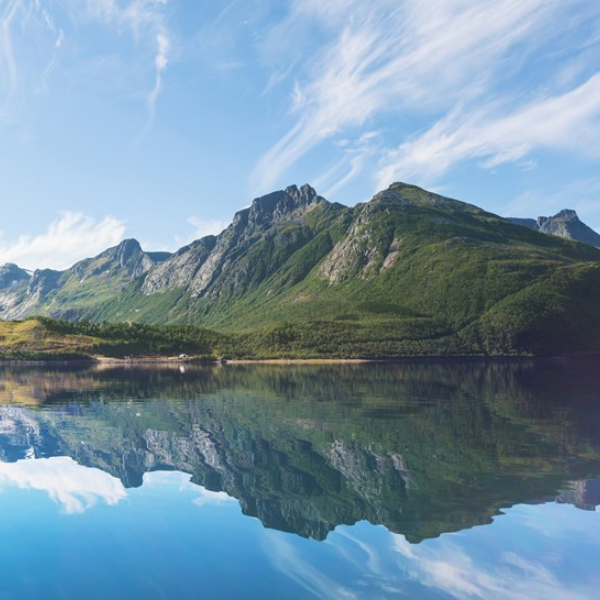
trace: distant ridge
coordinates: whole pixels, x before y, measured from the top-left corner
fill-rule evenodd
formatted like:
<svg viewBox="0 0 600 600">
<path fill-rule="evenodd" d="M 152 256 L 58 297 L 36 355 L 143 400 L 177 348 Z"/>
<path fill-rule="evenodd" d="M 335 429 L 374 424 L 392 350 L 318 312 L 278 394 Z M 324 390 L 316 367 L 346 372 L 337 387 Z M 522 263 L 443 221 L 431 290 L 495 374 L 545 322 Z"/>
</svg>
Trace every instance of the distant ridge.
<svg viewBox="0 0 600 600">
<path fill-rule="evenodd" d="M 541 216 L 536 219 L 509 218 L 511 222 L 521 225 L 540 232 L 578 241 L 592 245 L 596 247 L 600 247 L 600 234 L 582 222 L 575 211 L 570 209 L 563 209 L 555 215 L 550 217 L 545 217 Z"/>
</svg>

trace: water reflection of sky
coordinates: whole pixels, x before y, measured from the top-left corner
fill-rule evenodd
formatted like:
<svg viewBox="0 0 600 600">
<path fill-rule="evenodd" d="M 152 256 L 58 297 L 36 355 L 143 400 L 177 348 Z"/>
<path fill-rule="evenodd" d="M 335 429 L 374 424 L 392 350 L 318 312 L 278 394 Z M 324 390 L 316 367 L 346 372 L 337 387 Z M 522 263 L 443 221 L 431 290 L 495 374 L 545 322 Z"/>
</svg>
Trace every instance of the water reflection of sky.
<svg viewBox="0 0 600 600">
<path fill-rule="evenodd" d="M 354 526 L 339 526 L 323 543 L 264 528 L 259 520 L 243 516 L 239 503 L 223 492 L 213 492 L 192 483 L 189 475 L 178 472 L 147 472 L 141 488 L 125 490 L 120 481 L 97 469 L 88 469 L 65 457 L 0 464 L 0 599 L 129 598 L 159 599 L 216 598 L 364 598 L 557 599 L 573 600 L 597 598 L 600 580 L 596 557 L 600 556 L 600 514 L 553 503 L 537 505 L 517 505 L 494 519 L 494 523 L 412 545 L 402 536 L 362 521 Z"/>
<path fill-rule="evenodd" d="M 571 506 L 550 503 L 545 505 L 518 505 L 495 519 L 491 526 L 484 526 L 411 545 L 403 536 L 390 533 L 382 527 L 362 522 L 353 527 L 339 526 L 320 547 L 304 548 L 295 539 L 276 533 L 272 564 L 309 592 L 321 598 L 436 598 L 524 600 L 541 599 L 572 600 L 597 598 L 600 587 L 600 573 L 597 568 L 597 558 L 600 554 L 600 521 L 597 513 L 580 511 Z M 321 568 L 326 563 L 327 571 Z"/>
<path fill-rule="evenodd" d="M 101 500 L 109 505 L 114 505 L 125 498 L 127 494 L 122 482 L 99 469 L 82 467 L 69 457 L 54 457 L 49 459 L 21 460 L 14 463 L 6 463 L 0 462 L 0 492 L 9 485 L 25 490 L 36 490 L 46 492 L 50 498 L 60 505 L 66 513 L 81 513 Z"/>
</svg>

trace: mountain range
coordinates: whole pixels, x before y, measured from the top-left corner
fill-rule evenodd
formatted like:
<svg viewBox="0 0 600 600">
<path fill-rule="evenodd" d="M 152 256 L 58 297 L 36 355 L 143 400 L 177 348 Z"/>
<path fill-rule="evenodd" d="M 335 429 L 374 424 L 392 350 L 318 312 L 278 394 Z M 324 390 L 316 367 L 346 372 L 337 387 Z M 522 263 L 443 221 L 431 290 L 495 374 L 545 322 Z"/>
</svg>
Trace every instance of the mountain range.
<svg viewBox="0 0 600 600">
<path fill-rule="evenodd" d="M 472 205 L 398 182 L 366 202 L 350 207 L 326 201 L 309 186 L 292 186 L 254 200 L 222 233 L 195 241 L 172 254 L 144 252 L 136 240 L 127 240 L 95 257 L 81 261 L 65 271 L 37 270 L 32 274 L 10 263 L 0 268 L 0 319 L 20 319 L 33 315 L 78 321 L 197 325 L 236 335 L 235 346 L 249 356 L 378 356 L 555 354 L 600 351 L 600 249 L 600 236 L 579 221 L 574 211 L 564 211 L 551 218 L 506 220 Z M 588 243 L 573 241 L 574 236 Z"/>
</svg>

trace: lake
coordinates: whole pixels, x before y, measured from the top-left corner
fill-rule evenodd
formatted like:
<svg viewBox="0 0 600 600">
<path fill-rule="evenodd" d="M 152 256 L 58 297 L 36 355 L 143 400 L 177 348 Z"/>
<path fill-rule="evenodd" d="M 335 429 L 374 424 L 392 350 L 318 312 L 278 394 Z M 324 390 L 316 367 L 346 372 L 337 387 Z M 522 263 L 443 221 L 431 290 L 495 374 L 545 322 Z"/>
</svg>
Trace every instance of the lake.
<svg viewBox="0 0 600 600">
<path fill-rule="evenodd" d="M 155 368 L 108 366 L 62 368 L 5 366 L 0 368 L 0 600 L 131 599 L 394 599 L 401 598 L 596 599 L 600 588 L 600 518 L 595 508 L 600 502 L 600 365 L 592 362 L 468 362 L 341 365 L 237 365 Z"/>
</svg>

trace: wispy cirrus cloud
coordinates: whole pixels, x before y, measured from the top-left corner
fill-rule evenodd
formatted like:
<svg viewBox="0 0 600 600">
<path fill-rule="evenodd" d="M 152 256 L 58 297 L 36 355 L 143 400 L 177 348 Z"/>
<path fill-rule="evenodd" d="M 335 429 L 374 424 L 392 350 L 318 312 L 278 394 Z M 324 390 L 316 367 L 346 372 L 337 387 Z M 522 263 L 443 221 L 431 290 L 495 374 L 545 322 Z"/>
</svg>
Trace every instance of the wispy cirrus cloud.
<svg viewBox="0 0 600 600">
<path fill-rule="evenodd" d="M 96 21 L 113 28 L 118 32 L 129 30 L 137 41 L 143 39 L 154 47 L 153 67 L 154 71 L 154 83 L 145 96 L 148 112 L 148 123 L 140 138 L 147 134 L 153 123 L 155 117 L 156 103 L 163 87 L 163 78 L 169 62 L 169 56 L 172 44 L 167 22 L 166 9 L 170 0 L 87 0 L 83 3 L 73 0 L 62 0 L 68 3 L 72 12 L 89 21 Z"/>
<path fill-rule="evenodd" d="M 17 68 L 14 53 L 12 34 L 12 29 L 13 23 L 18 13 L 22 8 L 22 2 L 18 0 L 11 0 L 5 4 L 0 17 L 0 51 L 1 81 L 4 98 L 5 111 L 7 100 L 15 94 L 17 83 Z"/>
<path fill-rule="evenodd" d="M 0 105 L 6 118 L 13 118 L 20 98 L 46 88 L 47 81 L 56 63 L 65 38 L 64 29 L 57 25 L 54 18 L 41 0 L 6 0 L 0 7 Z"/>
<path fill-rule="evenodd" d="M 342 150 L 343 157 L 314 180 L 315 189 L 322 190 L 324 197 L 331 199 L 349 183 L 358 177 L 370 160 L 377 156 L 380 152 L 383 141 L 380 131 L 367 131 L 356 139 L 345 138 L 338 141 L 335 145 Z"/>
<path fill-rule="evenodd" d="M 429 130 L 402 144 L 396 149 L 389 151 L 377 176 L 379 186 L 383 187 L 398 179 L 432 180 L 445 173 L 456 164 L 469 159 L 480 159 L 483 167 L 492 168 L 503 164 L 522 160 L 535 148 L 573 150 L 596 157 L 600 155 L 600 72 L 583 84 L 566 93 L 536 100 L 509 113 L 497 101 L 477 109 L 465 110 L 458 108 L 433 125 Z"/>
<path fill-rule="evenodd" d="M 325 140 L 363 126 L 371 120 L 384 116 L 403 115 L 405 120 L 435 117 L 443 122 L 456 120 L 458 114 L 484 117 L 481 108 L 499 97 L 517 114 L 531 98 L 522 81 L 511 81 L 535 67 L 549 106 L 553 98 L 569 100 L 568 92 L 576 91 L 581 82 L 573 82 L 575 75 L 590 69 L 590 59 L 576 70 L 571 60 L 560 55 L 560 41 L 565 32 L 564 24 L 600 23 L 600 9 L 588 0 L 578 0 L 567 6 L 558 0 L 504 0 L 474 3 L 463 0 L 434 0 L 428 3 L 384 0 L 378 3 L 334 0 L 328 3 L 301 0 L 295 3 L 287 18 L 278 25 L 275 40 L 286 39 L 282 33 L 310 22 L 325 31 L 325 42 L 309 55 L 291 87 L 289 109 L 294 124 L 260 159 L 253 173 L 253 183 L 256 193 L 271 189 L 291 166 Z M 562 80 L 558 81 L 552 62 L 562 57 L 572 67 L 570 75 L 564 70 Z M 399 136 L 414 135 L 419 126 L 407 122 Z M 581 50 L 597 43 L 591 34 L 578 42 Z M 540 48 L 547 48 L 548 62 L 540 65 Z M 498 145 L 497 157 L 512 150 Z M 536 136 L 522 143 L 534 145 Z M 575 55 L 577 48 L 570 46 L 568 52 Z M 560 88 L 571 83 L 570 91 Z"/>
<path fill-rule="evenodd" d="M 80 259 L 92 257 L 123 240 L 126 229 L 125 223 L 109 215 L 99 221 L 82 213 L 67 211 L 49 225 L 45 231 L 37 235 L 27 234 L 21 235 L 15 240 L 6 240 L 4 236 L 0 236 L 0 264 L 11 262 L 28 269 L 44 268 L 63 269 L 70 267 Z"/>
<path fill-rule="evenodd" d="M 118 36 L 128 33 L 135 42 L 137 53 L 146 57 L 147 68 L 153 70 L 154 80 L 143 95 L 148 108 L 148 123 L 146 130 L 150 128 L 154 119 L 156 103 L 163 88 L 163 78 L 168 66 L 172 41 L 167 22 L 167 8 L 169 0 L 56 0 L 52 3 L 41 0 L 8 0 L 0 5 L 0 99 L 0 111 L 8 116 L 15 110 L 12 106 L 17 95 L 25 98 L 40 90 L 47 91 L 49 77 L 58 64 L 59 57 L 70 31 L 79 45 L 78 53 L 85 46 L 84 39 L 76 29 L 82 23 L 97 26 Z M 89 52 L 96 53 L 101 51 L 90 43 Z M 131 63 L 131 59 L 119 63 L 123 66 Z M 116 43 L 112 52 L 119 52 L 119 47 Z"/>
</svg>

